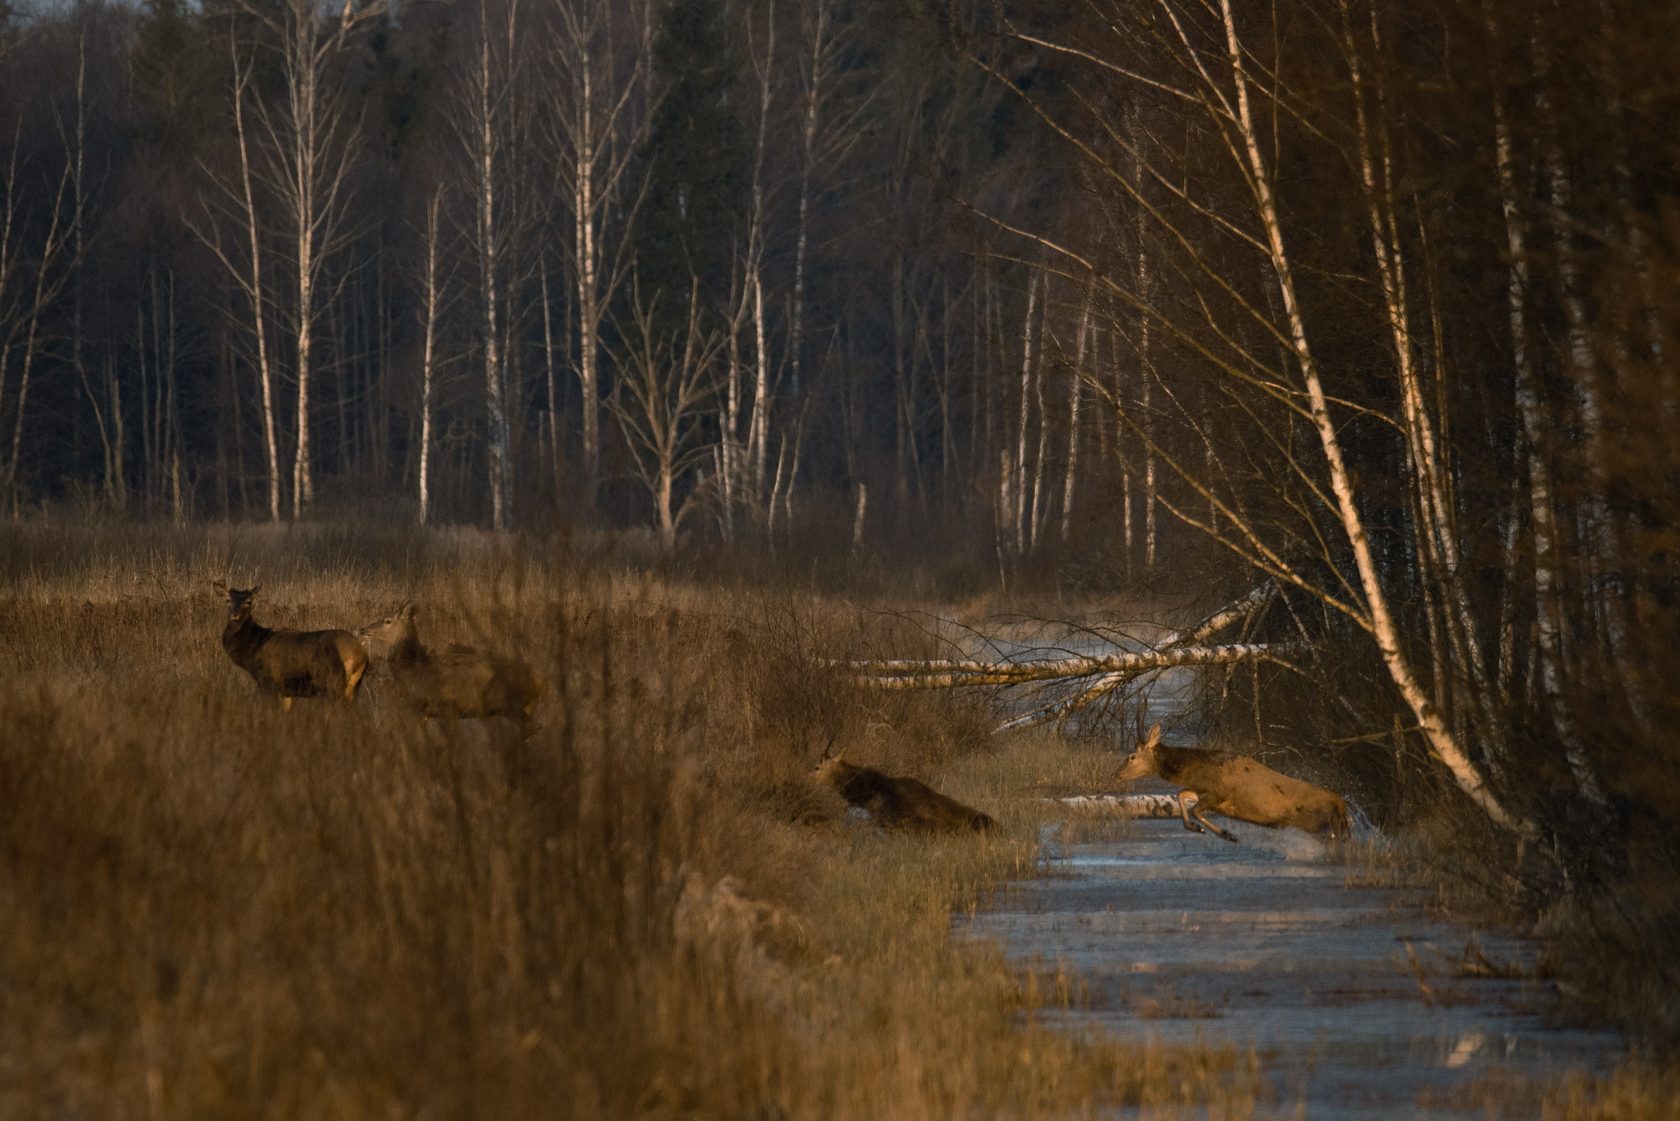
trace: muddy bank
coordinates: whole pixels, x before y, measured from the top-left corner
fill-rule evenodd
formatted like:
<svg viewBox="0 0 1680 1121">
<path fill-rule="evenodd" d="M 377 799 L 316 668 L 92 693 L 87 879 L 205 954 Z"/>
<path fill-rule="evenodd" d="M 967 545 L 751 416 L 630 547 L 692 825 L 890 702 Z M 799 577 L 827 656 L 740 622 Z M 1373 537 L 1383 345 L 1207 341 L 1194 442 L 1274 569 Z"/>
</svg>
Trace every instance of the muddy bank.
<svg viewBox="0 0 1680 1121">
<path fill-rule="evenodd" d="M 1042 877 L 1005 886 L 991 907 L 963 923 L 968 935 L 993 939 L 1020 964 L 1060 963 L 1085 982 L 1079 1008 L 1043 1014 L 1075 1030 L 1096 1026 L 1123 1040 L 1172 1044 L 1201 1042 L 1255 1054 L 1270 1091 L 1254 1116 L 1319 1121 L 1392 1121 L 1538 1115 L 1530 1096 L 1535 1084 L 1573 1068 L 1604 1069 L 1623 1053 L 1617 1035 L 1548 1025 L 1548 986 L 1534 977 L 1538 946 L 1508 932 L 1482 930 L 1432 914 L 1415 890 L 1361 885 L 1310 836 L 1232 823 L 1240 845 L 1186 832 L 1176 820 L 1144 820 L 1080 829 L 1078 843 L 1062 841 L 1058 827 L 1046 827 Z M 1488 1108 L 1490 1102 L 1514 1106 L 1508 1115 Z M 1174 1114 L 1134 1111 L 1121 1116 L 1160 1117 Z M 1206 1106 L 1183 1114 L 1207 1118 Z"/>
</svg>

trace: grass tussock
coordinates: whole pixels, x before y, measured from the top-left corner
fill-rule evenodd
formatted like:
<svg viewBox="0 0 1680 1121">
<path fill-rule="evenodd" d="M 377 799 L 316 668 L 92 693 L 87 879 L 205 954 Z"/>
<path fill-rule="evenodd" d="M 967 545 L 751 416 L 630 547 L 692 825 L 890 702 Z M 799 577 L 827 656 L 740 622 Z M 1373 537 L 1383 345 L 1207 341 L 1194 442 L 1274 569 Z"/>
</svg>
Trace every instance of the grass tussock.
<svg viewBox="0 0 1680 1121">
<path fill-rule="evenodd" d="M 232 529 L 53 532 L 22 525 L 0 543 L 0 1031 L 0 1117 L 189 1118 L 903 1118 L 1080 1115 L 1120 1103 L 1192 1103 L 1197 1115 L 1244 1114 L 1258 1091 L 1252 1058 L 1205 1050 L 1142 1052 L 1037 1024 L 1036 1010 L 1078 1001 L 1071 979 L 1017 974 L 992 951 L 953 935 L 951 912 L 980 904 L 998 880 L 1032 870 L 1040 793 L 1088 782 L 1094 755 L 1035 740 L 999 752 L 978 715 L 949 696 L 856 692 L 829 659 L 913 639 L 894 623 L 815 601 L 757 600 L 578 565 L 563 553 L 507 552 L 471 536 Z M 415 719 L 376 673 L 354 706 L 310 701 L 282 714 L 222 654 L 216 576 L 263 584 L 257 619 L 271 626 L 355 626 L 410 596 L 426 606 L 429 639 L 521 653 L 550 686 L 529 741 L 494 722 L 441 725 Z M 919 776 L 1000 819 L 994 836 L 910 837 L 860 826 L 804 775 L 829 746 L 856 760 Z"/>
</svg>

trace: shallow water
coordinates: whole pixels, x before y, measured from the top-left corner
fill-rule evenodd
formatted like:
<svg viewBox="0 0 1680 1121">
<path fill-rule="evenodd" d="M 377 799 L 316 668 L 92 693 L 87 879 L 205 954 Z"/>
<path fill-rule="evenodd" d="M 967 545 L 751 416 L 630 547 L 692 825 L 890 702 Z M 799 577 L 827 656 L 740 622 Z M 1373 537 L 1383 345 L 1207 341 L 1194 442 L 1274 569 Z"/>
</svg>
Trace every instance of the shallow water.
<svg viewBox="0 0 1680 1121">
<path fill-rule="evenodd" d="M 1401 1121 L 1538 1115 L 1516 1104 L 1513 1091 L 1578 1067 L 1601 1071 L 1623 1053 L 1615 1034 L 1550 1026 L 1543 1015 L 1550 995 L 1546 983 L 1533 979 L 1537 946 L 1510 933 L 1479 929 L 1426 912 L 1418 892 L 1398 888 L 1350 886 L 1348 868 L 1329 859 L 1321 842 L 1300 832 L 1229 823 L 1240 844 L 1188 832 L 1175 819 L 1117 823 L 1105 839 L 1064 844 L 1055 825 L 1046 828 L 1042 876 L 1002 888 L 992 906 L 963 923 L 969 935 L 994 939 L 1020 965 L 1058 963 L 1083 980 L 1085 997 L 1073 1010 L 1041 1010 L 1036 1018 L 1078 1030 L 1096 1025 L 1123 1041 L 1172 1045 L 1200 1042 L 1255 1053 L 1271 1093 L 1252 1116 L 1320 1121 Z M 1473 946 L 1505 976 L 1478 976 L 1464 965 Z M 1209 1117 L 1206 1107 L 1192 1107 L 1184 1116 Z M 1118 1117 L 1172 1116 L 1123 1110 Z M 1516 1112 L 1489 1111 L 1489 1099 Z"/>
</svg>

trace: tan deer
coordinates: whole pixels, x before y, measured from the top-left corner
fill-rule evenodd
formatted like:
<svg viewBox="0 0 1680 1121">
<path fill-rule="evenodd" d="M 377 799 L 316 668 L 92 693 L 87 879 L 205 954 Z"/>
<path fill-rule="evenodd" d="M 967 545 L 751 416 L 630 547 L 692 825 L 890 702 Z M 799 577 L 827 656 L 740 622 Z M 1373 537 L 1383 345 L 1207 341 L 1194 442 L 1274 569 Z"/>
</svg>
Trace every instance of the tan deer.
<svg viewBox="0 0 1680 1121">
<path fill-rule="evenodd" d="M 533 672 L 521 661 L 456 644 L 436 652 L 421 644 L 416 620 L 417 606 L 405 602 L 391 615 L 359 629 L 357 634 L 377 651 L 386 651 L 393 679 L 411 707 L 424 716 L 448 719 L 506 717 L 515 721 L 526 738 L 535 730 L 534 713 L 543 691 Z"/>
<path fill-rule="evenodd" d="M 289 710 L 297 697 L 331 697 L 353 701 L 368 664 L 367 652 L 356 636 L 340 628 L 309 631 L 267 628 L 255 622 L 252 611 L 260 586 L 247 589 L 231 588 L 218 579 L 213 586 L 227 600 L 227 618 L 220 641 L 232 662 L 250 675 L 262 693 L 279 698 L 283 709 Z"/>
<path fill-rule="evenodd" d="M 1346 838 L 1351 832 L 1348 806 L 1342 797 L 1321 787 L 1278 773 L 1253 759 L 1229 752 L 1163 746 L 1160 742 L 1162 728 L 1157 723 L 1121 763 L 1117 778 L 1129 782 L 1152 774 L 1181 788 L 1177 796 L 1180 817 L 1188 831 L 1207 831 L 1235 843 L 1238 838 L 1204 817 L 1207 811 L 1268 827 L 1291 826 L 1310 832 Z"/>
<path fill-rule="evenodd" d="M 996 823 L 989 815 L 964 805 L 913 778 L 891 775 L 876 769 L 848 764 L 836 754 L 820 760 L 812 772 L 812 779 L 831 786 L 850 804 L 865 809 L 876 822 L 887 828 L 904 828 L 935 832 L 984 831 L 994 828 Z"/>
</svg>

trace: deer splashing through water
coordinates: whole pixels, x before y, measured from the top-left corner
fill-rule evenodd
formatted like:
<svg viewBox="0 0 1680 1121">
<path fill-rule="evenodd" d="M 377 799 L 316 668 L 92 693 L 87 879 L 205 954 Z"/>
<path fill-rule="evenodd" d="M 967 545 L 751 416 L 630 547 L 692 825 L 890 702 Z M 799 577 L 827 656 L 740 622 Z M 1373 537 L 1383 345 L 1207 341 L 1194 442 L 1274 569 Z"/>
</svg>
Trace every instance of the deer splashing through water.
<svg viewBox="0 0 1680 1121">
<path fill-rule="evenodd" d="M 1122 762 L 1116 778 L 1126 782 L 1153 775 L 1181 788 L 1177 796 L 1180 817 L 1186 829 L 1196 832 L 1207 831 L 1235 843 L 1238 838 L 1206 818 L 1207 812 L 1269 827 L 1291 826 L 1309 832 L 1344 838 L 1351 834 L 1348 805 L 1342 797 L 1319 786 L 1278 773 L 1253 759 L 1229 752 L 1161 745 L 1161 727 L 1157 723 Z"/>
</svg>

